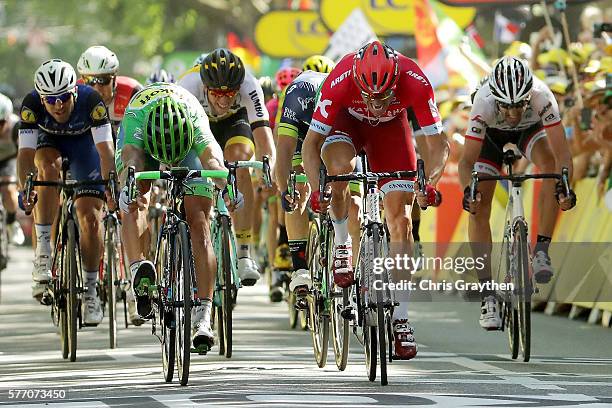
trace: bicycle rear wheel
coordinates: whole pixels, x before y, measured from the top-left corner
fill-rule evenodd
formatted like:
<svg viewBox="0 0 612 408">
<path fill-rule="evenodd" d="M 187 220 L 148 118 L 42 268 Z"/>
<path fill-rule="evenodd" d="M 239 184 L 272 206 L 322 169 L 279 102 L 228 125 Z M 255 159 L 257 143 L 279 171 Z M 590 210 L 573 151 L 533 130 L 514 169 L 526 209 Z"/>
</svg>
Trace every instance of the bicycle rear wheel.
<svg viewBox="0 0 612 408">
<path fill-rule="evenodd" d="M 187 385 L 189 377 L 190 360 L 191 350 L 191 313 L 193 302 L 192 278 L 194 274 L 192 253 L 188 228 L 185 222 L 178 223 L 178 230 L 175 236 L 175 252 L 173 274 L 175 302 L 174 308 L 177 326 L 176 347 L 176 361 L 179 381 L 182 386 Z"/>
<path fill-rule="evenodd" d="M 530 358 L 531 332 L 531 307 L 532 285 L 529 270 L 529 245 L 527 239 L 527 227 L 524 222 L 518 221 L 515 226 L 515 247 L 518 252 L 515 252 L 517 265 L 516 271 L 519 285 L 518 294 L 518 315 L 519 337 L 523 361 L 528 362 Z"/>
<path fill-rule="evenodd" d="M 116 282 L 118 282 L 116 277 L 118 269 L 116 247 L 115 249 L 116 234 L 118 234 L 117 227 L 113 219 L 109 218 L 106 224 L 105 237 L 104 243 L 105 248 L 103 264 L 105 268 L 104 277 L 107 308 L 108 308 L 109 330 L 109 346 L 112 350 L 117 347 L 117 328 L 116 305 L 116 299 L 117 289 Z"/>
<path fill-rule="evenodd" d="M 159 319 L 162 332 L 161 342 L 163 373 L 166 382 L 171 382 L 174 375 L 176 343 L 176 330 L 175 313 L 172 307 L 167 306 L 167 302 L 173 300 L 173 298 L 168 299 L 167 294 L 167 290 L 170 285 L 168 273 L 171 269 L 171 256 L 173 250 L 164 233 L 161 240 L 156 258 L 157 283 L 161 288 L 159 300 Z"/>
<path fill-rule="evenodd" d="M 66 228 L 67 238 L 63 272 L 67 291 L 66 305 L 67 309 L 67 330 L 69 354 L 69 358 L 72 363 L 76 360 L 77 340 L 78 305 L 77 294 L 77 275 L 78 271 L 76 251 L 77 240 L 76 233 L 76 226 L 74 220 L 67 220 Z"/>
<path fill-rule="evenodd" d="M 230 234 L 231 230 L 228 217 L 222 216 L 220 220 L 221 248 L 221 255 L 218 261 L 220 264 L 221 300 L 221 309 L 220 318 L 222 319 L 223 341 L 223 349 L 225 357 L 229 359 L 232 355 L 233 329 L 233 310 L 234 292 L 236 288 L 233 278 Z"/>
</svg>

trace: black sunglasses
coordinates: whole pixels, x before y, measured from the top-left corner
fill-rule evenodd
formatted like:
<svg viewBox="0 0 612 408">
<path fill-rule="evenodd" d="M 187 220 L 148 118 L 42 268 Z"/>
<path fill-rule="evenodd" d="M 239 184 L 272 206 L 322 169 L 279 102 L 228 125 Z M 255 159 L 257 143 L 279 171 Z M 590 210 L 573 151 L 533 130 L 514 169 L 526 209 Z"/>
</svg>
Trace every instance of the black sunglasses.
<svg viewBox="0 0 612 408">
<path fill-rule="evenodd" d="M 501 102 L 497 102 L 499 108 L 506 110 L 515 109 L 521 109 L 527 106 L 529 102 L 529 100 L 524 100 L 513 104 L 509 104 Z"/>
<path fill-rule="evenodd" d="M 114 77 L 112 76 L 84 76 L 83 79 L 86 84 L 91 86 L 96 85 L 103 85 L 103 86 L 107 85 L 111 83 Z"/>
</svg>

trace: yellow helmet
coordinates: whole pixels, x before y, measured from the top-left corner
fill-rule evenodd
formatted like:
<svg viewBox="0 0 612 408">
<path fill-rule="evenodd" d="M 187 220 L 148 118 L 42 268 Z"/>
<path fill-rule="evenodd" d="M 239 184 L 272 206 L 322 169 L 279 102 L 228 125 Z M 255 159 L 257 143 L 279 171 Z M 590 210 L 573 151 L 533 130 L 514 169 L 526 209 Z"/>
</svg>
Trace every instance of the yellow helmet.
<svg viewBox="0 0 612 408">
<path fill-rule="evenodd" d="M 322 73 L 330 73 L 335 66 L 334 61 L 327 57 L 320 55 L 313 55 L 305 60 L 302 67 L 302 70 L 305 71 L 309 70 Z"/>
</svg>

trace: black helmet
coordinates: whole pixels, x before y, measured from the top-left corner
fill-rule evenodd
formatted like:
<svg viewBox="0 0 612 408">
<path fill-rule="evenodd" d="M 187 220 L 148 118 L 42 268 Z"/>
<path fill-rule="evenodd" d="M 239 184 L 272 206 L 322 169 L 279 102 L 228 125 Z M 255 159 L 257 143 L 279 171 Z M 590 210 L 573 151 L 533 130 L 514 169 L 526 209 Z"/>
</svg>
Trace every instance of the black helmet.
<svg viewBox="0 0 612 408">
<path fill-rule="evenodd" d="M 245 69 L 243 64 L 239 57 L 226 48 L 219 48 L 214 50 L 205 57 L 200 66 L 200 75 L 203 82 L 208 88 L 215 89 L 239 89 L 245 77 Z"/>
</svg>

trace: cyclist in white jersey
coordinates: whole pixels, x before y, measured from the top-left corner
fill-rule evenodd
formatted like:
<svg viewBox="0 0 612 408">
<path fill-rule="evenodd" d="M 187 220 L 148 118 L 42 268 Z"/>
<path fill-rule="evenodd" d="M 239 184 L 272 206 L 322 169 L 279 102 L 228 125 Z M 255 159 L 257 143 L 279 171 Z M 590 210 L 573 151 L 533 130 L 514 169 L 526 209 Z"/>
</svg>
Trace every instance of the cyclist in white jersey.
<svg viewBox="0 0 612 408">
<path fill-rule="evenodd" d="M 178 84 L 196 96 L 208 115 L 211 129 L 217 141 L 223 150 L 225 161 L 248 160 L 255 154 L 258 161 L 265 155 L 269 157 L 273 167 L 275 151 L 273 145 L 272 132 L 269 126 L 269 115 L 265 107 L 262 88 L 254 77 L 246 71 L 240 58 L 227 49 L 219 48 L 206 55 L 201 64 L 191 69 L 179 79 Z M 260 277 L 258 266 L 251 256 L 250 251 L 252 235 L 252 219 L 254 197 L 251 177 L 248 169 L 237 169 L 237 187 L 244 195 L 245 206 L 234 213 L 235 234 L 238 246 L 238 273 L 243 285 L 253 285 Z"/>
<path fill-rule="evenodd" d="M 533 75 L 525 60 L 507 56 L 499 60 L 489 78 L 483 82 L 474 99 L 467 130 L 463 156 L 459 164 L 460 183 L 465 187 L 463 206 L 470 214 L 468 231 L 475 255 L 485 255 L 485 259 L 490 259 L 492 237 L 489 222 L 492 199 L 496 182 L 480 182 L 476 201 L 469 199 L 469 186 L 473 168 L 480 174 L 499 174 L 503 159 L 503 146 L 508 143 L 516 144 L 526 158 L 536 165 L 541 173 L 560 173 L 563 166 L 572 171 L 572 158 L 561 121 L 557 103 L 551 91 L 543 82 Z M 563 210 L 570 210 L 577 202 L 572 190 L 569 197 L 565 197 L 561 185 L 553 180 L 543 180 L 539 199 L 539 225 L 537 243 L 533 251 L 533 269 L 536 283 L 548 283 L 553 274 L 548 250 L 557 214 L 557 204 Z M 488 330 L 498 329 L 501 324 L 499 306 L 493 293 L 483 291 L 480 321 L 481 327 Z M 479 278 L 483 283 L 491 279 L 490 263 L 479 273 Z"/>
</svg>

